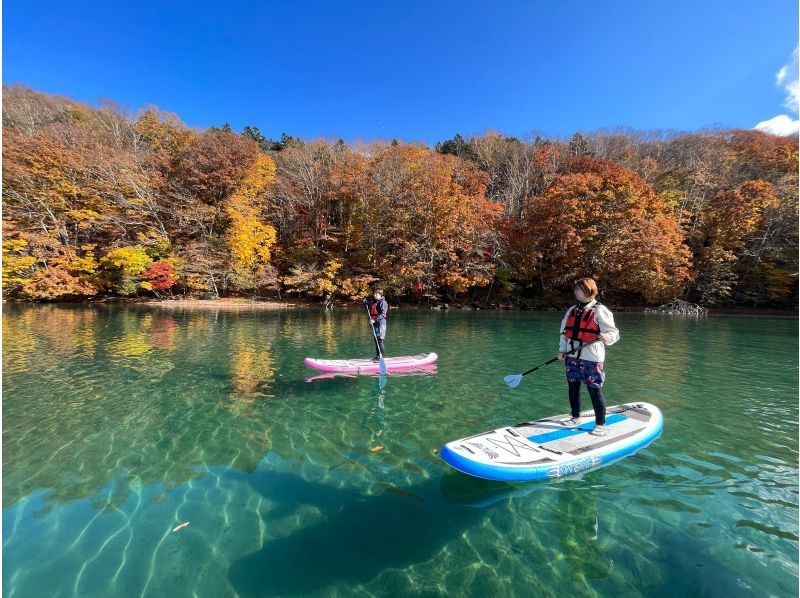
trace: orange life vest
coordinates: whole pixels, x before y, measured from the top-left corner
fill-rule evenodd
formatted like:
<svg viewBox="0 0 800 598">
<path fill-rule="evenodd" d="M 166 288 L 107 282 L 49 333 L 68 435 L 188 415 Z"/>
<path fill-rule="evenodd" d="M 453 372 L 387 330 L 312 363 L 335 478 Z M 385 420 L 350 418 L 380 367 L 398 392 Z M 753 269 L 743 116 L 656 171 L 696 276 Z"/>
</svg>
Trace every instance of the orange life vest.
<svg viewBox="0 0 800 598">
<path fill-rule="evenodd" d="M 593 307 L 581 309 L 579 306 L 573 306 L 568 313 L 567 320 L 563 335 L 573 341 L 577 341 L 581 343 L 588 343 L 597 339 L 600 334 L 600 329 L 595 318 L 595 309 L 599 304 L 596 303 Z"/>
<path fill-rule="evenodd" d="M 371 301 L 370 309 L 370 313 L 372 317 L 376 318 L 379 314 L 378 310 L 378 306 L 383 299 L 379 300 L 376 300 L 372 302 Z M 384 313 L 384 317 L 388 317 L 388 313 Z M 387 304 L 388 306 L 388 301 Z"/>
</svg>

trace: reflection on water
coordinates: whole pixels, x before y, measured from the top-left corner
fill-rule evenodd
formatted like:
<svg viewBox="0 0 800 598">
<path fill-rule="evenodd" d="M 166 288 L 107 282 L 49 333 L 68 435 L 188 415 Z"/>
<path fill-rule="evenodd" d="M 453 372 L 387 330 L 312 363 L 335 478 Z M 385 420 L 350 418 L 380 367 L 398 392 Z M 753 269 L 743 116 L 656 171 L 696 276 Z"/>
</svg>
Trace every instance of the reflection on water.
<svg viewBox="0 0 800 598">
<path fill-rule="evenodd" d="M 568 479 L 540 484 L 507 484 L 473 479 L 448 469 L 434 452 L 447 440 L 566 410 L 564 374 L 556 367 L 538 372 L 515 391 L 504 386 L 502 377 L 549 358 L 560 315 L 399 311 L 391 324 L 393 353 L 439 352 L 438 370 L 384 378 L 315 375 L 301 363 L 304 356 L 368 357 L 373 341 L 360 311 L 310 312 L 198 311 L 144 307 L 4 306 L 3 331 L 3 590 L 6 595 L 382 595 L 788 595 L 797 589 L 797 356 L 775 353 L 775 347 L 796 344 L 795 320 L 718 318 L 688 320 L 619 314 L 622 341 L 609 350 L 607 396 L 610 403 L 639 400 L 657 403 L 665 415 L 665 434 L 648 449 L 608 467 Z"/>
<path fill-rule="evenodd" d="M 369 434 L 369 442 L 372 446 L 371 450 L 378 450 L 382 436 L 386 426 L 386 414 L 385 412 L 386 388 L 379 385 L 378 394 L 371 407 L 367 413 L 364 420 L 364 426 Z"/>
</svg>

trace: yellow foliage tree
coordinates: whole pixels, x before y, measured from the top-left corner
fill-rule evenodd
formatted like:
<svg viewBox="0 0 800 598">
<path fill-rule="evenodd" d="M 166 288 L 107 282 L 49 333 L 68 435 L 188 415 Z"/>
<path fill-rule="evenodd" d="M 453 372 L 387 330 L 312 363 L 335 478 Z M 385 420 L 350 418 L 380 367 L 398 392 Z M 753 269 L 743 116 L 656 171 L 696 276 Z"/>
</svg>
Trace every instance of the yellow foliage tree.
<svg viewBox="0 0 800 598">
<path fill-rule="evenodd" d="M 268 187 L 275 179 L 276 169 L 275 164 L 268 156 L 260 155 L 251 167 L 242 183 L 235 193 L 222 205 L 229 222 L 225 237 L 230 252 L 234 262 L 234 272 L 251 273 L 259 267 L 269 262 L 271 255 L 271 248 L 277 239 L 276 229 L 263 219 L 258 201 Z"/>
<path fill-rule="evenodd" d="M 152 264 L 152 260 L 143 246 L 135 246 L 121 247 L 111 251 L 102 258 L 101 263 L 105 268 L 118 270 L 124 276 L 136 276 L 140 274 L 148 267 Z"/>
<path fill-rule="evenodd" d="M 22 254 L 28 243 L 23 239 L 14 239 L 2 242 L 2 285 L 4 290 L 7 291 L 14 289 L 30 281 L 29 276 L 33 273 L 32 268 L 36 262 L 36 258 Z"/>
<path fill-rule="evenodd" d="M 137 277 L 145 271 L 154 262 L 144 247 L 137 245 L 117 248 L 106 254 L 100 261 L 100 265 L 105 269 L 107 277 L 117 288 L 119 292 L 125 295 L 133 295 L 142 284 Z"/>
<path fill-rule="evenodd" d="M 195 138 L 197 134 L 184 126 L 176 115 L 151 107 L 141 113 L 133 126 L 134 132 L 150 145 L 153 150 L 175 152 L 179 151 Z"/>
</svg>

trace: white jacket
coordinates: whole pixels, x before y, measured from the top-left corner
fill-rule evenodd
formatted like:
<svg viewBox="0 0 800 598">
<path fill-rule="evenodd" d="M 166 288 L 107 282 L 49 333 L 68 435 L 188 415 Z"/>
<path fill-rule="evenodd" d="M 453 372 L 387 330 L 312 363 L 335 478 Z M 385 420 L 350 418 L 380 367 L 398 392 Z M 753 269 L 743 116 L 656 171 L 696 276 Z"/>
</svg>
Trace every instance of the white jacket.
<svg viewBox="0 0 800 598">
<path fill-rule="evenodd" d="M 610 334 L 611 338 L 610 342 L 600 341 L 592 345 L 581 350 L 580 355 L 580 359 L 596 362 L 605 362 L 605 345 L 611 345 L 618 341 L 620 337 L 619 331 L 616 327 L 614 322 L 613 315 L 609 309 L 601 304 L 597 304 L 597 300 L 591 300 L 584 309 L 595 307 L 595 319 L 600 329 L 601 334 Z M 560 337 L 559 348 L 559 353 L 566 353 L 572 349 L 577 347 L 581 344 L 577 341 L 572 341 L 563 335 L 566 325 L 570 309 L 566 313 L 561 323 L 560 330 L 562 333 Z M 578 357 L 577 352 L 566 357 Z"/>
</svg>

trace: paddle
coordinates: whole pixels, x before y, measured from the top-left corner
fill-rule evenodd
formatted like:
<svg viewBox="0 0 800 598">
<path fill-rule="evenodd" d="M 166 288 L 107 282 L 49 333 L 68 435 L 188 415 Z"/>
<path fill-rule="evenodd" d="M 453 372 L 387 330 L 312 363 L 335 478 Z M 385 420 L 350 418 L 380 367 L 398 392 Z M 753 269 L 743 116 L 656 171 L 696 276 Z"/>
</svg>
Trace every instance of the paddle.
<svg viewBox="0 0 800 598">
<path fill-rule="evenodd" d="M 370 312 L 368 304 L 366 299 L 364 299 L 364 306 L 369 316 L 370 328 L 373 334 L 377 351 L 379 355 L 379 369 L 381 376 L 385 376 L 387 373 L 387 368 L 385 362 L 384 357 L 380 349 L 377 336 L 375 332 L 374 326 L 372 322 L 372 315 Z"/>
<path fill-rule="evenodd" d="M 558 356 L 542 363 L 531 369 L 521 374 L 515 375 L 509 375 L 504 377 L 505 383 L 511 388 L 516 388 L 520 383 L 523 377 L 533 372 L 558 360 Z M 594 341 L 580 345 L 574 349 L 563 354 L 566 356 L 581 350 L 602 340 L 598 338 Z"/>
</svg>

